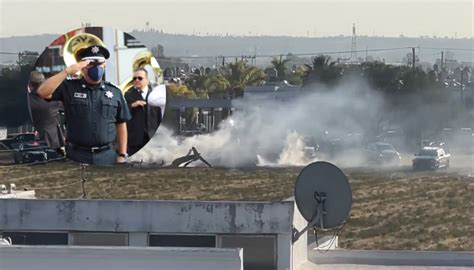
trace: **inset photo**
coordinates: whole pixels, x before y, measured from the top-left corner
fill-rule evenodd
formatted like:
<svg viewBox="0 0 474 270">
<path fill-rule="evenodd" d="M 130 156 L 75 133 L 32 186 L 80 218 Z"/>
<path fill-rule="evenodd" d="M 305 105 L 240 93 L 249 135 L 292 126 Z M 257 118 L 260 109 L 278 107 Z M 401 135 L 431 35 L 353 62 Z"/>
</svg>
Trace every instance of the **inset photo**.
<svg viewBox="0 0 474 270">
<path fill-rule="evenodd" d="M 133 36 L 119 30 L 101 27 L 85 27 L 68 32 L 56 39 L 42 52 L 29 76 L 28 85 L 28 100 L 32 122 L 40 140 L 44 141 L 60 155 L 66 155 L 69 159 L 82 163 L 97 165 L 109 165 L 126 162 L 129 157 L 146 145 L 156 132 L 162 120 L 165 111 L 166 97 L 166 89 L 164 85 L 161 68 L 151 52 Z"/>
</svg>

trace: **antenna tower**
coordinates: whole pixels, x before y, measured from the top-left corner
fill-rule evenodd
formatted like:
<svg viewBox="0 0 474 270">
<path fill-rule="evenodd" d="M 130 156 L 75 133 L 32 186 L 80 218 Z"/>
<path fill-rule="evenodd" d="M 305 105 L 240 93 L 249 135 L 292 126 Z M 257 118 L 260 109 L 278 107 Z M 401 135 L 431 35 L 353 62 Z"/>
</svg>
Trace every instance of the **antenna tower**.
<svg viewBox="0 0 474 270">
<path fill-rule="evenodd" d="M 358 62 L 357 53 L 356 36 L 356 27 L 354 22 L 353 25 L 352 32 L 351 49 L 350 60 L 353 64 L 354 63 Z"/>
</svg>

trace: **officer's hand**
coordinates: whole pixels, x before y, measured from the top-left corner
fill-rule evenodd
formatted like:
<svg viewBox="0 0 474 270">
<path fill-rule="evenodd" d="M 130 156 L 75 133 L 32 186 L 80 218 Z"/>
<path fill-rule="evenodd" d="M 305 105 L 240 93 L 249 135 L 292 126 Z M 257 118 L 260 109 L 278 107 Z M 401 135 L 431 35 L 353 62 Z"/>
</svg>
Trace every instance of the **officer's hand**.
<svg viewBox="0 0 474 270">
<path fill-rule="evenodd" d="M 122 164 L 127 162 L 127 159 L 124 157 L 117 156 L 117 163 L 122 163 Z"/>
<path fill-rule="evenodd" d="M 72 75 L 78 72 L 89 64 L 91 62 L 88 60 L 84 61 L 81 61 L 72 65 L 67 67 L 65 70 L 68 75 Z"/>
<path fill-rule="evenodd" d="M 142 100 L 138 100 L 134 102 L 131 105 L 132 108 L 140 107 L 140 106 L 142 107 L 146 105 L 146 101 Z"/>
</svg>

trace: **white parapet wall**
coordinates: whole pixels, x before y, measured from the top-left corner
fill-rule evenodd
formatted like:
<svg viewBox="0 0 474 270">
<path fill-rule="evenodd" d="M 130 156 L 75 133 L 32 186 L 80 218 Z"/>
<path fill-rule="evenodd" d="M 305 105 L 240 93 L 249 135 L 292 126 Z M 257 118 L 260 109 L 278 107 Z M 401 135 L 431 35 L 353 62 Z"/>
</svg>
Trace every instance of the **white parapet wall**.
<svg viewBox="0 0 474 270">
<path fill-rule="evenodd" d="M 242 270 L 243 266 L 242 249 L 191 248 L 125 247 L 89 247 L 67 246 L 0 246 L 0 269 L 17 270 L 31 269 L 42 270 L 84 270 L 82 269 L 95 270 L 111 269 L 118 270 L 128 270 L 132 269 L 149 270 L 161 269 L 172 270 L 219 270 L 223 269 L 230 270 Z"/>
<path fill-rule="evenodd" d="M 50 200 L 40 199 L 34 200 L 11 199 L 7 200 L 0 200 L 0 231 L 26 231 L 30 230 L 39 231 L 67 231 L 134 232 L 187 233 L 223 233 L 230 234 L 234 233 L 253 234 L 291 234 L 291 230 L 293 215 L 293 202 L 216 202 L 194 201 L 137 201 L 103 200 Z"/>
<path fill-rule="evenodd" d="M 34 190 L 31 190 L 27 191 L 15 191 L 11 193 L 1 194 L 0 195 L 0 199 L 10 199 L 14 198 L 25 199 L 34 199 L 36 198 Z"/>
<path fill-rule="evenodd" d="M 244 263 L 248 269 L 260 269 L 291 270 L 302 261 L 306 261 L 306 234 L 293 250 L 292 237 L 293 220 L 297 218 L 298 230 L 305 224 L 300 218 L 294 217 L 294 201 L 270 202 L 183 201 L 135 201 L 113 200 L 44 200 L 9 199 L 0 201 L 0 236 L 13 238 L 13 247 L 17 244 L 27 244 L 27 234 L 42 234 L 42 237 L 50 237 L 46 234 L 60 234 L 65 238 L 55 245 L 80 245 L 75 242 L 76 236 L 88 237 L 88 245 L 107 245 L 103 242 L 95 244 L 90 239 L 95 232 L 101 235 L 96 237 L 102 239 L 109 234 L 115 234 L 113 244 L 139 247 L 152 246 L 166 246 L 156 242 L 152 243 L 154 239 L 191 237 L 211 237 L 213 242 L 204 246 L 219 248 L 243 248 Z M 187 246 L 184 244 L 176 244 L 176 246 Z"/>
<path fill-rule="evenodd" d="M 307 250 L 308 246 L 307 239 L 307 232 L 305 232 L 297 241 L 292 244 L 292 253 L 290 257 L 292 260 L 291 264 L 293 269 L 299 269 L 299 266 L 303 264 L 307 261 Z M 307 226 L 308 222 L 303 217 L 295 204 L 294 208 L 293 219 L 293 226 L 297 231 L 301 231 Z M 286 200 L 294 203 L 294 198 L 292 197 Z"/>
</svg>

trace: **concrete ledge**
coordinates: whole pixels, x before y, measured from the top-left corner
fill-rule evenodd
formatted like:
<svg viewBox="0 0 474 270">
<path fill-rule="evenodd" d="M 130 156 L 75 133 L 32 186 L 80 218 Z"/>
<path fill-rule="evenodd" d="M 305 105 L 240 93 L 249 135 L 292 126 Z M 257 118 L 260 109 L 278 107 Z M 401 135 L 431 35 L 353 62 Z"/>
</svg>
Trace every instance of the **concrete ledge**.
<svg viewBox="0 0 474 270">
<path fill-rule="evenodd" d="M 34 200 L 10 199 L 0 201 L 0 231 L 91 231 L 114 232 L 149 232 L 172 233 L 241 233 L 266 234 L 291 233 L 293 218 L 293 202 L 216 202 L 194 201 L 137 201 L 115 200 L 46 200 L 42 199 Z"/>
<path fill-rule="evenodd" d="M 365 250 L 331 250 L 327 252 L 314 251 L 308 251 L 308 260 L 318 265 L 331 264 L 345 264 L 368 265 L 401 266 L 442 266 L 465 267 L 474 267 L 474 252 L 425 251 L 387 251 L 377 250 L 373 251 Z"/>
<path fill-rule="evenodd" d="M 398 266 L 390 265 L 392 266 L 378 265 L 373 265 L 351 264 L 327 264 L 323 265 L 311 263 L 312 262 L 308 262 L 295 269 L 298 270 L 472 270 L 472 267 L 461 267 L 439 266 Z"/>
<path fill-rule="evenodd" d="M 107 269 L 121 270 L 138 269 L 142 270 L 161 269 L 174 270 L 189 269 L 198 270 L 203 269 L 216 270 L 220 269 L 239 270 L 243 269 L 243 257 L 242 249 L 193 248 L 166 248 L 150 247 L 146 248 L 132 247 L 89 247 L 67 246 L 0 246 L 0 269 L 19 270 L 27 269 L 48 270 L 60 270 L 67 269 L 71 270 L 94 269 L 100 270 Z"/>
</svg>

